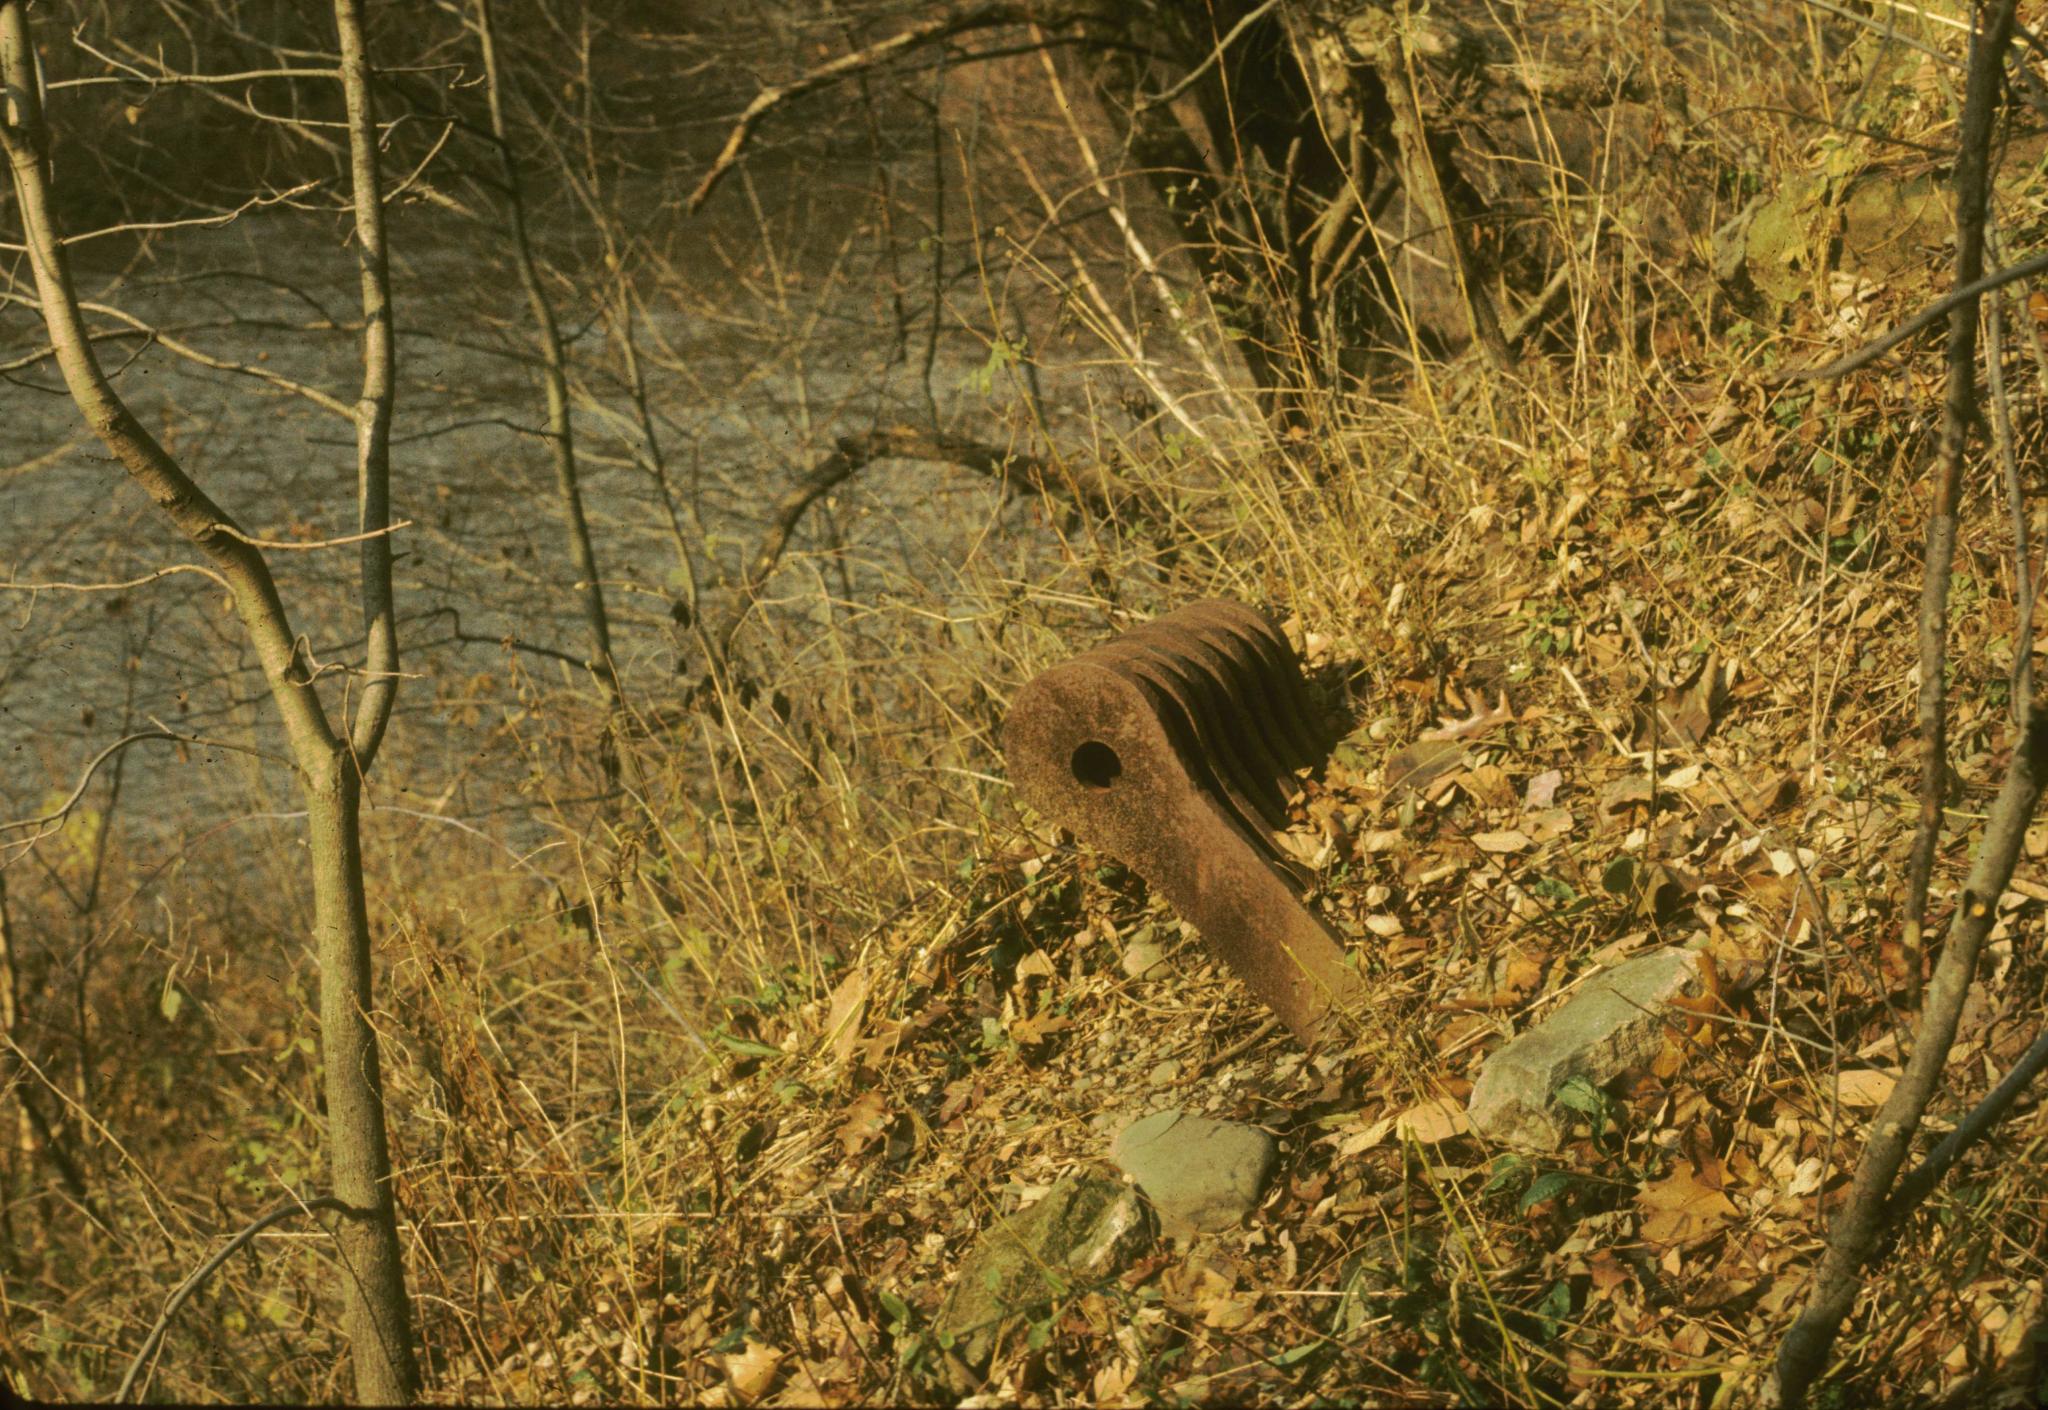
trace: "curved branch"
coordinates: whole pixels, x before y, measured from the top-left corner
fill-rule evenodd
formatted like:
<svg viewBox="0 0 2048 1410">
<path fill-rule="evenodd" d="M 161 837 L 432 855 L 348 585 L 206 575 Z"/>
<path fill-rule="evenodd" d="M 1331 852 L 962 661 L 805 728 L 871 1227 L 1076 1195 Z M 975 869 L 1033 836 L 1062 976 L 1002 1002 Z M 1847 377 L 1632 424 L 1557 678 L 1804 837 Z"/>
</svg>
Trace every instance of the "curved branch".
<svg viewBox="0 0 2048 1410">
<path fill-rule="evenodd" d="M 737 161 L 757 126 L 777 107 L 849 77 L 863 73 L 899 55 L 976 30 L 1031 23 L 1050 28 L 1064 27 L 1089 17 L 1093 10 L 1087 6 L 1042 13 L 1037 5 L 1006 0 L 993 0 L 955 13 L 943 13 L 915 24 L 881 41 L 840 56 L 789 81 L 762 89 L 740 114 L 721 151 L 685 202 L 685 213 L 694 215 Z"/>
<path fill-rule="evenodd" d="M 524 652 L 545 659 L 561 662 L 582 671 L 590 671 L 592 663 L 575 655 L 552 648 L 529 643 L 509 634 L 496 637 L 463 632 L 458 608 L 442 605 L 422 614 L 420 620 L 427 620 L 444 614 L 453 619 L 454 627 L 449 639 L 461 644 L 486 645 Z M 438 644 L 433 642 L 422 643 L 422 649 Z"/>
<path fill-rule="evenodd" d="M 360 390 L 351 415 L 356 427 L 358 535 L 336 541 L 361 543 L 357 596 L 365 635 L 368 679 L 354 720 L 341 722 L 359 772 L 369 774 L 395 706 L 400 671 L 390 531 L 402 526 L 392 524 L 390 444 L 396 397 L 395 331 L 376 112 L 371 87 L 372 67 L 357 4 L 335 5 L 341 83 L 348 129 L 350 187 L 363 319 Z"/>
<path fill-rule="evenodd" d="M 877 459 L 904 459 L 950 464 L 993 478 L 1008 495 L 1030 492 L 1067 500 L 1097 515 L 1108 516 L 1114 507 L 1107 485 L 1096 475 L 963 437 L 903 426 L 847 436 L 774 506 L 760 544 L 735 586 L 735 600 L 723 626 L 710 637 L 718 660 L 729 659 L 733 642 L 781 558 L 799 522 L 817 500 Z"/>
<path fill-rule="evenodd" d="M 2048 1066 L 2048 1033 L 2038 1037 L 2000 1083 L 1975 1106 L 1914 1170 L 1901 1179 L 1885 1205 L 1884 1221 L 1894 1229 L 1922 1202 L 1965 1151 L 1981 1139 L 2012 1106 L 2037 1074 Z"/>
<path fill-rule="evenodd" d="M 353 413 L 345 403 L 323 391 L 270 370 L 213 356 L 118 307 L 97 302 L 80 300 L 77 306 L 83 311 L 99 314 L 125 324 L 127 332 L 113 331 L 89 335 L 92 341 L 108 341 L 118 337 L 140 336 L 181 358 L 210 369 L 251 377 L 308 400 L 324 410 L 343 417 L 351 417 Z M 0 370 L 16 370 L 62 354 L 55 344 L 1 365 Z M 0 296 L 43 314 L 42 301 L 17 292 L 10 292 Z"/>
<path fill-rule="evenodd" d="M 232 588 L 222 575 L 210 568 L 197 564 L 174 564 L 130 580 L 102 583 L 75 583 L 63 581 L 23 583 L 11 581 L 0 583 L 0 591 L 22 591 L 37 593 L 46 591 L 81 592 L 121 591 L 137 587 L 180 573 L 195 573 L 210 579 L 224 590 L 232 592 Z"/>
<path fill-rule="evenodd" d="M 1861 368 L 1966 304 L 1971 304 L 1983 294 L 2013 282 L 2048 270 L 2048 252 L 2042 252 L 1961 286 L 1861 348 L 1821 367 L 1795 370 L 1770 375 L 1760 379 L 1762 386 L 1771 387 L 1807 382 L 1833 380 Z"/>
<path fill-rule="evenodd" d="M 160 728 L 128 734 L 111 743 L 88 763 L 71 793 L 57 808 L 39 817 L 0 823 L 0 834 L 23 829 L 36 829 L 36 833 L 24 846 L 31 846 L 63 823 L 79 804 L 98 769 L 122 749 L 135 742 L 158 739 L 179 741 L 184 737 Z"/>
<path fill-rule="evenodd" d="M 0 81 L 5 83 L 7 115 L 0 122 L 0 147 L 5 150 L 47 332 L 69 392 L 89 425 L 177 528 L 201 550 L 233 588 L 233 599 L 303 768 L 333 750 L 336 739 L 314 687 L 298 672 L 290 620 L 262 552 L 221 531 L 235 522 L 152 437 L 106 378 L 86 331 L 63 239 L 54 215 L 47 153 L 49 139 L 39 99 L 25 9 L 19 0 L 0 0 Z"/>
<path fill-rule="evenodd" d="M 89 762 L 71 793 L 56 809 L 37 818 L 0 822 L 0 833 L 32 828 L 39 829 L 34 836 L 18 846 L 31 847 L 64 821 L 76 809 L 98 769 L 122 749 L 133 743 L 149 740 L 165 740 L 211 749 L 247 754 L 254 757 L 275 760 L 279 757 L 257 748 L 173 731 L 152 719 L 155 728 L 126 735 L 110 744 Z"/>
<path fill-rule="evenodd" d="M 1170 104 L 1184 93 L 1221 60 L 1227 50 L 1254 24 L 1277 7 L 1279 0 L 1266 0 L 1241 18 L 1217 41 L 1206 57 L 1168 88 L 1156 94 L 1144 96 L 1136 103 L 1135 114 L 1140 115 L 1154 108 Z"/>
<path fill-rule="evenodd" d="M 359 1213 L 336 1196 L 320 1196 L 310 1200 L 288 1199 L 237 1232 L 227 1243 L 186 1278 L 167 1300 L 163 1310 L 130 1363 L 113 1398 L 116 1403 L 126 1401 L 136 1378 L 144 1364 L 156 1351 L 172 1317 L 188 1298 L 234 1253 L 263 1231 L 293 1216 L 327 1210 L 348 1214 Z"/>
<path fill-rule="evenodd" d="M 354 534 L 313 541 L 275 540 L 259 538 L 229 526 L 220 526 L 223 532 L 250 546 L 268 550 L 291 551 L 313 551 L 366 542 L 382 538 L 413 525 L 413 520 L 401 520 L 381 527 Z"/>
</svg>

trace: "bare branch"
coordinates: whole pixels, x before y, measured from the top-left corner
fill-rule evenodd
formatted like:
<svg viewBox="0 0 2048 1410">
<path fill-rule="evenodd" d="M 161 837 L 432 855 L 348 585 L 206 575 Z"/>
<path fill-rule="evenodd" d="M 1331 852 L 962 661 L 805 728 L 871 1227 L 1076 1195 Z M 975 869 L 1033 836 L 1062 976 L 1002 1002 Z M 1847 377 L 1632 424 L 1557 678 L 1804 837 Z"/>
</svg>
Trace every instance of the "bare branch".
<svg viewBox="0 0 2048 1410">
<path fill-rule="evenodd" d="M 213 215 L 160 221 L 128 222 L 63 237 L 66 248 L 114 235 L 158 232 L 189 228 L 216 228 L 227 225 L 249 212 L 280 204 L 286 204 L 323 185 L 320 180 L 310 180 L 290 188 L 253 197 L 233 208 Z"/>
<path fill-rule="evenodd" d="M 171 353 L 201 366 L 257 379 L 301 397 L 333 414 L 349 418 L 353 414 L 346 403 L 321 390 L 262 367 L 238 363 L 209 354 L 117 307 L 90 301 L 80 301 L 81 310 L 117 319 Z M 21 303 L 34 303 L 22 297 Z"/>
<path fill-rule="evenodd" d="M 490 636 L 466 632 L 462 629 L 460 613 L 456 608 L 444 605 L 424 614 L 429 618 L 445 614 L 453 620 L 454 626 L 449 639 L 462 644 L 498 646 L 567 664 L 580 670 L 589 670 L 589 664 L 586 660 L 569 653 L 527 642 L 513 635 Z M 428 642 L 424 646 L 431 646 L 437 643 Z"/>
<path fill-rule="evenodd" d="M 366 542 L 386 537 L 402 529 L 412 526 L 414 521 L 402 520 L 379 528 L 355 534 L 314 541 L 274 540 L 258 538 L 231 526 L 221 526 L 221 531 L 248 545 L 268 550 L 293 551 L 311 551 Z"/>
<path fill-rule="evenodd" d="M 1151 109 L 1171 103 L 1184 93 L 1221 60 L 1224 54 L 1250 27 L 1276 8 L 1280 0 L 1266 0 L 1242 17 L 1217 42 L 1206 56 L 1166 90 L 1140 99 L 1136 106 L 1136 113 L 1140 115 Z"/>
<path fill-rule="evenodd" d="M 34 829 L 34 835 L 23 844 L 17 844 L 24 850 L 61 827 L 81 801 L 98 769 L 128 745 L 145 740 L 182 740 L 181 736 L 160 728 L 129 734 L 111 743 L 88 763 L 71 793 L 53 810 L 38 817 L 0 823 L 0 834 L 19 830 Z"/>
<path fill-rule="evenodd" d="M 1874 1119 L 1846 1201 L 1832 1228 L 1808 1303 L 1781 1343 L 1768 1396 L 1782 1410 L 1797 1408 L 1822 1370 L 1885 1227 L 1887 1200 L 1945 1066 L 1982 944 L 1991 927 L 2048 771 L 2048 721 L 2027 704 L 2022 729 L 1923 1006 L 1903 1075 Z M 1955 306 L 1949 332 L 1947 384 L 1935 502 L 1929 521 L 1920 622 L 1920 712 L 1924 757 L 1920 818 L 1908 880 L 1903 936 L 1910 973 L 1917 988 L 1929 884 L 1947 780 L 1945 683 L 1946 627 L 1962 467 L 1976 404 L 1975 378 L 1977 310 L 1974 299 Z M 1998 0 L 1972 44 L 1969 81 L 1959 128 L 1956 180 L 1957 285 L 1965 288 L 1979 281 L 1983 257 L 1992 130 L 2017 0 Z"/>
<path fill-rule="evenodd" d="M 329 1210 L 346 1214 L 358 1213 L 346 1201 L 334 1196 L 319 1196 L 306 1201 L 294 1196 L 284 1201 L 240 1230 L 181 1283 L 166 1301 L 164 1308 L 131 1361 L 114 1397 L 116 1403 L 126 1401 L 140 1371 L 158 1348 L 172 1318 L 185 1301 L 233 1254 L 262 1232 L 294 1216 Z"/>
<path fill-rule="evenodd" d="M 976 30 L 1033 23 L 1048 28 L 1060 28 L 1088 17 L 1086 8 L 1043 14 L 1037 5 L 997 0 L 954 13 L 944 13 L 917 23 L 884 40 L 840 56 L 785 83 L 762 89 L 741 113 L 716 159 L 687 199 L 684 211 L 694 215 L 736 162 L 756 128 L 776 107 L 874 68 L 902 54 Z"/>
<path fill-rule="evenodd" d="M 1984 1137 L 2048 1063 L 2048 1033 L 2039 1036 L 1997 1086 L 1976 1105 L 1914 1170 L 1900 1180 L 1886 1205 L 1885 1222 L 1894 1229 L 1931 1193 L 1964 1152 Z"/>
<path fill-rule="evenodd" d="M 898 426 L 840 439 L 835 449 L 775 504 L 761 542 L 736 585 L 734 602 L 723 626 L 712 635 L 719 664 L 730 657 L 733 642 L 784 553 L 797 525 L 816 501 L 877 459 L 901 459 L 950 464 L 975 471 L 998 482 L 1007 493 L 1031 491 L 1069 501 L 1104 516 L 1113 509 L 1106 486 L 1094 476 L 1051 465 L 1029 456 L 965 438 Z"/>
<path fill-rule="evenodd" d="M 1987 381 L 1993 407 L 1992 428 L 2003 475 L 2014 536 L 2014 593 L 2018 618 L 2013 636 L 2014 660 L 2009 677 L 2010 705 L 2015 721 L 2024 721 L 2029 710 L 2033 683 L 2032 656 L 2034 593 L 2025 493 L 2017 460 L 2010 400 L 2004 377 L 2003 299 L 1993 298 L 1987 306 Z"/>
<path fill-rule="evenodd" d="M 34 594 L 45 592 L 72 592 L 85 593 L 129 590 L 179 573 L 195 573 L 210 579 L 224 590 L 232 592 L 231 586 L 222 575 L 210 568 L 197 564 L 173 564 L 133 579 L 117 582 L 91 583 L 76 583 L 64 581 L 30 582 L 9 581 L 0 583 L 0 590 L 28 592 Z"/>
<path fill-rule="evenodd" d="M 491 0 L 476 0 L 474 29 L 479 37 L 491 134 L 500 158 L 511 248 L 534 322 L 534 335 L 541 360 L 547 412 L 547 438 L 555 471 L 556 489 L 592 652 L 589 664 L 607 701 L 608 719 L 600 754 L 610 784 L 617 763 L 611 730 L 625 712 L 623 692 L 613 653 L 609 614 L 585 506 L 576 449 L 565 340 L 544 283 L 531 237 L 521 169 L 509 133 Z"/>
<path fill-rule="evenodd" d="M 1964 305 L 1972 305 L 1984 293 L 2048 270 L 2048 252 L 2040 253 L 1959 287 L 1858 350 L 1820 367 L 1767 374 L 1759 379 L 1761 386 L 1772 387 L 1807 382 L 1832 380 L 1862 368 Z"/>
<path fill-rule="evenodd" d="M 262 553 L 223 531 L 235 522 L 149 434 L 108 381 L 86 332 L 66 249 L 52 210 L 45 125 L 37 92 L 25 8 L 20 0 L 0 0 L 0 81 L 6 85 L 8 114 L 0 129 L 46 327 L 67 387 L 87 422 L 137 482 L 232 586 L 235 603 L 297 751 L 309 758 L 333 748 L 334 736 L 312 684 L 295 672 L 294 633 Z"/>
</svg>

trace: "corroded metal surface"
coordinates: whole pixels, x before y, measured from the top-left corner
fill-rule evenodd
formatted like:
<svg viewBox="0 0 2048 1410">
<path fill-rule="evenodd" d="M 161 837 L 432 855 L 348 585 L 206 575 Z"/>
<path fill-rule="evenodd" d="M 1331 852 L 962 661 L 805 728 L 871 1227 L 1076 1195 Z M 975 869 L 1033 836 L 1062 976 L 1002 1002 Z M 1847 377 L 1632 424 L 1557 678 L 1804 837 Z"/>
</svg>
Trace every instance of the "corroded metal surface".
<svg viewBox="0 0 2048 1410">
<path fill-rule="evenodd" d="M 1276 624 L 1255 609 L 1227 600 L 1206 600 L 1181 609 L 1040 673 L 1019 692 L 1002 730 L 1012 780 L 1027 803 L 1137 871 L 1197 929 L 1208 946 L 1307 1044 L 1330 1035 L 1333 1016 L 1358 1004 L 1362 987 L 1335 934 L 1304 906 L 1282 867 L 1274 833 L 1285 828 L 1293 771 L 1320 761 L 1334 742 L 1314 707 L 1291 649 Z"/>
</svg>

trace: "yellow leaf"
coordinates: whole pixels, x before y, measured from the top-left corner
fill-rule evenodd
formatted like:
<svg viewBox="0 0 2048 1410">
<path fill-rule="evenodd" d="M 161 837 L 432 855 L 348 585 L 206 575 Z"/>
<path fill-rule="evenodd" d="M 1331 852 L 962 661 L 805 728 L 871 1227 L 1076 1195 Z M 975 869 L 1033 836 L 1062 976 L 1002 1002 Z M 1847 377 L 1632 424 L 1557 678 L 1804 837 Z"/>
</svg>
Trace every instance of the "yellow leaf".
<svg viewBox="0 0 2048 1410">
<path fill-rule="evenodd" d="M 772 1385 L 786 1353 L 771 1345 L 749 1339 L 742 1351 L 724 1357 L 725 1369 L 736 1393 L 750 1402 L 766 1393 Z"/>
<path fill-rule="evenodd" d="M 857 968 L 848 974 L 832 992 L 825 1027 L 827 1041 L 835 1058 L 844 1062 L 859 1041 L 860 1023 L 868 994 L 867 972 Z"/>
<path fill-rule="evenodd" d="M 1899 1072 L 1888 1069 L 1859 1069 L 1841 1073 L 1838 1079 L 1837 1092 L 1841 1104 L 1848 1107 L 1873 1109 L 1882 1105 L 1889 1097 L 1898 1080 Z"/>
<path fill-rule="evenodd" d="M 1453 1099 L 1440 1097 L 1427 1100 L 1412 1107 L 1395 1118 L 1395 1128 L 1400 1134 L 1430 1145 L 1471 1131 L 1470 1121 L 1464 1104 Z"/>
</svg>

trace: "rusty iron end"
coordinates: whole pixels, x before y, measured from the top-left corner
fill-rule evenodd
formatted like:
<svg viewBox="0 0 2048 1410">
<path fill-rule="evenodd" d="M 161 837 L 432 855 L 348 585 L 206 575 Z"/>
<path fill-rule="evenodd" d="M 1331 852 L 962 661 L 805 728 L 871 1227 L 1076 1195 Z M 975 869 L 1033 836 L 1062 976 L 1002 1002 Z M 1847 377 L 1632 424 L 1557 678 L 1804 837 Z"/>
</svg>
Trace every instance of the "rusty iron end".
<svg viewBox="0 0 2048 1410">
<path fill-rule="evenodd" d="M 1003 726 L 1003 743 L 1013 782 L 1026 803 L 1132 868 L 1196 927 L 1205 942 L 1302 1041 L 1311 1045 L 1331 1035 L 1333 1018 L 1360 1003 L 1363 987 L 1334 932 L 1302 904 L 1274 835 L 1284 829 L 1293 771 L 1320 761 L 1334 743 L 1310 698 L 1297 661 L 1279 627 L 1259 611 L 1229 600 L 1207 600 L 1179 609 L 1036 675 L 1019 693 Z"/>
</svg>

